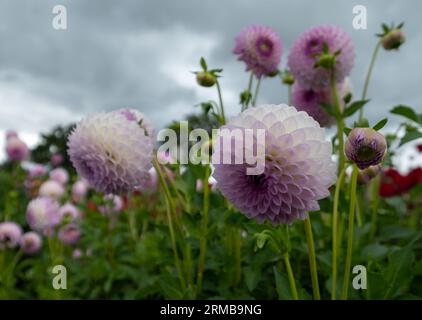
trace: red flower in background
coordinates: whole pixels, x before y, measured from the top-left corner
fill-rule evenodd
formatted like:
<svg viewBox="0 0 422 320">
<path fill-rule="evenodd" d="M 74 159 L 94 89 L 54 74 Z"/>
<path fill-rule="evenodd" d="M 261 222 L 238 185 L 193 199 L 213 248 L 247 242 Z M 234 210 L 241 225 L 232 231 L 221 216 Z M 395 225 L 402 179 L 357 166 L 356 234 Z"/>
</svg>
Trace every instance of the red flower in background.
<svg viewBox="0 0 422 320">
<path fill-rule="evenodd" d="M 422 144 L 420 144 L 416 146 L 417 150 L 420 152 L 422 152 Z"/>
<path fill-rule="evenodd" d="M 383 172 L 381 180 L 380 191 L 380 197 L 391 197 L 399 195 L 405 193 L 417 184 L 422 183 L 422 168 L 416 168 L 411 171 L 406 175 L 400 174 L 397 170 L 393 168 L 389 168 Z"/>
</svg>

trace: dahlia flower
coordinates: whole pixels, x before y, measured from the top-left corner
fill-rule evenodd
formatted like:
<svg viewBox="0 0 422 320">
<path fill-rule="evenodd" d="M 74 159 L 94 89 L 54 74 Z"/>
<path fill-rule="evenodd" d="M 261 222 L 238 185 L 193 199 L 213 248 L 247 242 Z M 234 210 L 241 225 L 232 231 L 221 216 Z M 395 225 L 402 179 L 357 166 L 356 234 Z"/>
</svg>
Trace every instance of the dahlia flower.
<svg viewBox="0 0 422 320">
<path fill-rule="evenodd" d="M 9 160 L 14 161 L 21 161 L 26 160 L 29 156 L 29 150 L 27 146 L 20 138 L 11 136 L 13 137 L 8 138 L 6 142 L 6 152 Z"/>
<path fill-rule="evenodd" d="M 31 229 L 38 232 L 45 234 L 49 234 L 52 230 L 60 221 L 60 216 L 58 215 L 59 205 L 56 200 L 48 197 L 40 197 L 33 200 L 28 204 L 26 214 L 26 219 Z"/>
<path fill-rule="evenodd" d="M 79 228 L 76 224 L 72 223 L 71 223 L 64 226 L 59 230 L 58 235 L 59 240 L 64 244 L 69 245 L 73 245 L 77 243 L 81 235 L 80 229 Z"/>
<path fill-rule="evenodd" d="M 123 210 L 124 206 L 124 202 L 122 198 L 122 197 L 115 195 L 110 194 L 105 196 L 104 195 L 105 205 L 101 206 L 99 206 L 99 210 L 102 214 L 106 215 L 110 215 L 114 213 L 117 213 Z"/>
<path fill-rule="evenodd" d="M 22 234 L 22 230 L 20 226 L 13 222 L 7 222 L 9 221 L 0 223 L 0 250 L 3 250 L 9 248 L 15 248 L 19 243 Z"/>
<path fill-rule="evenodd" d="M 312 117 L 323 127 L 329 127 L 336 122 L 335 118 L 326 112 L 321 106 L 321 104 L 333 104 L 332 94 L 330 89 L 328 88 L 318 91 L 303 88 L 300 84 L 296 83 L 293 87 L 292 98 L 292 103 L 298 111 L 304 111 Z M 344 82 L 337 85 L 340 102 L 340 107 L 344 109 L 344 97 L 350 93 L 350 87 L 349 82 L 347 77 Z"/>
<path fill-rule="evenodd" d="M 59 208 L 58 213 L 59 216 L 61 221 L 66 220 L 70 220 L 72 221 L 80 218 L 81 214 L 79 210 L 74 205 L 70 203 L 67 203 L 65 204 Z"/>
<path fill-rule="evenodd" d="M 354 128 L 349 134 L 345 146 L 345 153 L 349 160 L 355 162 L 359 169 L 364 169 L 370 166 L 379 164 L 383 158 L 387 148 L 387 144 L 383 135 L 371 128 Z"/>
<path fill-rule="evenodd" d="M 274 224 L 283 223 L 291 223 L 297 219 L 306 219 L 308 211 L 315 211 L 320 209 L 317 201 L 329 195 L 328 189 L 336 180 L 336 168 L 334 163 L 331 159 L 332 147 L 330 142 L 325 140 L 325 132 L 316 121 L 304 112 L 299 112 L 293 107 L 285 105 L 265 105 L 260 107 L 248 109 L 232 119 L 229 123 L 221 128 L 233 133 L 236 128 L 244 132 L 248 129 L 265 129 L 265 140 L 260 142 L 255 133 L 252 145 L 248 147 L 248 141 L 240 144 L 231 136 L 231 147 L 226 145 L 221 146 L 225 136 L 221 130 L 216 141 L 212 161 L 214 168 L 213 176 L 217 182 L 217 188 L 238 209 L 249 218 L 253 218 L 260 222 L 267 220 Z M 263 173 L 256 175 L 248 175 L 248 169 L 252 166 L 245 156 L 247 149 L 257 155 L 265 158 Z M 224 156 L 232 160 L 230 164 L 224 164 Z M 260 154 L 258 150 L 264 150 L 264 154 Z"/>
<path fill-rule="evenodd" d="M 9 138 L 16 137 L 17 139 L 18 135 L 17 132 L 13 130 L 7 130 L 5 136 L 6 136 L 6 140 L 11 139 Z"/>
<path fill-rule="evenodd" d="M 62 163 L 64 159 L 62 155 L 60 153 L 56 153 L 52 155 L 51 159 L 51 163 L 54 167 L 58 166 Z"/>
<path fill-rule="evenodd" d="M 270 75 L 278 71 L 278 67 L 280 63 L 283 50 L 282 42 L 278 35 L 269 27 L 257 25 L 253 25 L 242 30 L 235 40 L 235 47 L 232 52 L 238 56 L 238 60 L 245 62 L 247 71 L 252 71 L 258 78 Z"/>
<path fill-rule="evenodd" d="M 87 183 L 84 179 L 82 179 L 77 181 L 73 184 L 71 192 L 72 194 L 72 200 L 76 202 L 81 202 L 85 197 L 88 191 L 89 187 Z"/>
<path fill-rule="evenodd" d="M 107 194 L 111 193 L 118 194 L 129 192 L 145 184 L 148 178 L 148 171 L 151 167 L 154 146 L 153 141 L 142 126 L 147 124 L 144 120 L 139 124 L 137 113 L 124 109 L 106 113 L 101 113 L 90 116 L 79 123 L 70 135 L 68 145 L 70 159 L 80 176 L 86 179 L 90 185 Z"/>
<path fill-rule="evenodd" d="M 31 231 L 24 234 L 22 236 L 19 241 L 21 250 L 25 253 L 28 254 L 32 254 L 38 252 L 41 248 L 42 244 L 42 240 L 40 235 L 38 233 L 34 232 Z"/>
<path fill-rule="evenodd" d="M 349 75 L 354 63 L 354 47 L 350 36 L 337 26 L 325 25 L 323 26 L 315 27 L 303 33 L 295 42 L 290 50 L 288 58 L 288 66 L 295 79 L 303 88 L 308 89 L 321 90 L 329 85 L 330 74 L 330 70 L 319 67 L 315 68 L 315 64 L 318 60 L 318 58 L 323 52 L 324 43 L 328 46 L 329 53 L 333 54 L 340 50 L 340 54 L 336 56 L 336 63 L 334 67 L 335 78 L 337 82 L 341 82 Z"/>
<path fill-rule="evenodd" d="M 51 180 L 47 180 L 49 181 L 44 182 L 40 187 L 38 194 L 41 197 L 51 197 L 57 199 L 61 197 L 64 193 L 65 191 L 63 186 L 59 182 Z"/>
<path fill-rule="evenodd" d="M 69 174 L 68 173 L 65 169 L 61 168 L 56 168 L 51 171 L 49 175 L 50 179 L 50 180 L 58 182 L 63 185 L 64 185 L 68 182 L 69 178 Z"/>
<path fill-rule="evenodd" d="M 405 42 L 406 38 L 404 32 L 400 29 L 394 29 L 387 33 L 382 39 L 382 45 L 384 49 L 388 51 L 391 50 L 398 50 L 401 45 Z"/>
</svg>

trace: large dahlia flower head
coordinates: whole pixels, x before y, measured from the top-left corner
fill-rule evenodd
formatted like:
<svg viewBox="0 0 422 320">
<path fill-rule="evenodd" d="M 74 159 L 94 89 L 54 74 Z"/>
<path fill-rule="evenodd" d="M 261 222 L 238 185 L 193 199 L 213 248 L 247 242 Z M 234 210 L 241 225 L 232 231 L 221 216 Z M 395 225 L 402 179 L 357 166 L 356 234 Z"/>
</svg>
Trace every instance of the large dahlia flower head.
<svg viewBox="0 0 422 320">
<path fill-rule="evenodd" d="M 232 148 L 228 151 L 222 148 L 222 135 L 217 136 L 212 160 L 214 167 L 213 177 L 217 180 L 217 187 L 226 198 L 232 202 L 234 206 L 249 218 L 253 218 L 260 222 L 267 220 L 274 224 L 285 223 L 289 224 L 298 219 L 305 220 L 308 211 L 315 211 L 319 210 L 318 200 L 327 197 L 329 193 L 328 189 L 336 180 L 336 170 L 335 165 L 331 158 L 332 148 L 331 143 L 325 140 L 325 132 L 314 119 L 304 112 L 299 112 L 293 107 L 285 105 L 264 105 L 257 108 L 248 109 L 232 119 L 228 124 L 222 127 L 231 131 L 235 129 L 265 129 L 265 146 L 260 146 L 265 152 L 265 167 L 262 174 L 256 175 L 247 175 L 247 170 L 250 166 L 244 160 L 242 164 L 224 164 L 222 160 L 223 154 L 230 151 L 229 157 L 233 159 L 238 158 L 245 144 L 236 144 L 236 138 L 232 138 L 231 144 Z M 253 151 L 259 150 L 260 139 L 254 139 Z"/>
<path fill-rule="evenodd" d="M 283 50 L 282 42 L 278 35 L 269 27 L 258 25 L 252 25 L 242 30 L 239 35 L 235 39 L 235 47 L 232 52 L 238 56 L 238 60 L 245 62 L 247 71 L 252 71 L 258 78 L 270 75 L 278 71 L 278 67 L 280 63 Z"/>
<path fill-rule="evenodd" d="M 354 46 L 352 40 L 348 34 L 338 26 L 328 25 L 315 27 L 305 32 L 296 40 L 291 49 L 288 56 L 288 66 L 290 71 L 294 76 L 297 82 L 306 89 L 321 90 L 329 85 L 330 75 L 330 70 L 319 67 L 314 67 L 319 55 L 323 53 L 323 44 L 327 45 L 330 53 L 333 54 L 340 50 L 340 54 L 336 56 L 336 62 L 334 68 L 336 82 L 341 82 L 349 75 L 354 63 Z"/>
<path fill-rule="evenodd" d="M 148 172 L 152 165 L 154 142 L 152 128 L 142 114 L 135 110 L 121 109 L 111 112 L 94 114 L 81 121 L 70 135 L 68 145 L 70 158 L 79 175 L 87 180 L 89 184 L 105 194 L 119 194 L 126 193 L 140 187 L 146 183 L 149 177 Z"/>
</svg>

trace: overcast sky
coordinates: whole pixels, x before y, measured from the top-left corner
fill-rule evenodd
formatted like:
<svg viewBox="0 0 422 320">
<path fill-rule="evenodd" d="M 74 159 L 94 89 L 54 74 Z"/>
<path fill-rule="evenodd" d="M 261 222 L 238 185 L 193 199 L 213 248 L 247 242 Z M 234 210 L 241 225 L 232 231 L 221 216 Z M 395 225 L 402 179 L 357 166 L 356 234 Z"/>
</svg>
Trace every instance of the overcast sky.
<svg viewBox="0 0 422 320">
<path fill-rule="evenodd" d="M 202 101 L 217 98 L 214 89 L 198 88 L 190 71 L 198 69 L 198 60 L 203 55 L 211 66 L 225 69 L 221 82 L 227 113 L 232 116 L 239 111 L 238 93 L 246 87 L 248 75 L 244 73 L 244 65 L 231 54 L 235 36 L 244 27 L 251 24 L 263 24 L 274 28 L 283 40 L 284 50 L 281 66 L 285 65 L 288 50 L 297 36 L 310 27 L 327 23 L 339 25 L 349 33 L 355 42 L 357 56 L 351 78 L 356 96 L 360 95 L 365 74 L 376 41 L 374 34 L 380 31 L 380 23 L 405 21 L 406 43 L 398 52 L 380 52 L 368 94 L 373 99 L 366 109 L 370 121 L 375 122 L 388 115 L 388 109 L 401 102 L 421 110 L 422 99 L 421 90 L 422 31 L 420 19 L 422 2 L 418 0 L 397 1 L 389 0 L 354 1 L 272 0 L 152 0 L 146 1 L 114 0 L 0 0 L 0 134 L 9 129 L 15 129 L 31 145 L 35 144 L 39 133 L 47 131 L 56 125 L 77 121 L 87 114 L 99 111 L 127 107 L 136 108 L 145 113 L 158 128 L 195 110 L 193 106 Z M 259 103 L 286 103 L 286 91 L 277 79 L 266 79 L 262 84 Z M 352 24 L 352 7 L 359 4 L 367 6 L 368 30 L 354 30 Z M 58 31 L 52 27 L 53 7 L 60 4 L 67 8 L 67 30 Z M 390 117 L 389 130 L 399 122 L 398 118 Z M 4 148 L 4 139 L 0 138 L 1 155 Z"/>
</svg>

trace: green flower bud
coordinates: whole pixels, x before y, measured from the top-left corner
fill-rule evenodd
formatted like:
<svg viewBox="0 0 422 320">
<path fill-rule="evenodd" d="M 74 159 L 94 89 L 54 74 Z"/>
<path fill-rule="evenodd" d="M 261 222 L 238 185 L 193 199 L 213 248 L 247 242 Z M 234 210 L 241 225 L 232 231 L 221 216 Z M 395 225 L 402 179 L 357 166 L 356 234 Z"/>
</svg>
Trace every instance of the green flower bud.
<svg viewBox="0 0 422 320">
<path fill-rule="evenodd" d="M 212 87 L 216 82 L 216 76 L 209 72 L 208 72 L 202 71 L 204 72 L 199 72 L 196 74 L 196 78 L 197 82 L 200 86 L 207 87 Z"/>
</svg>

